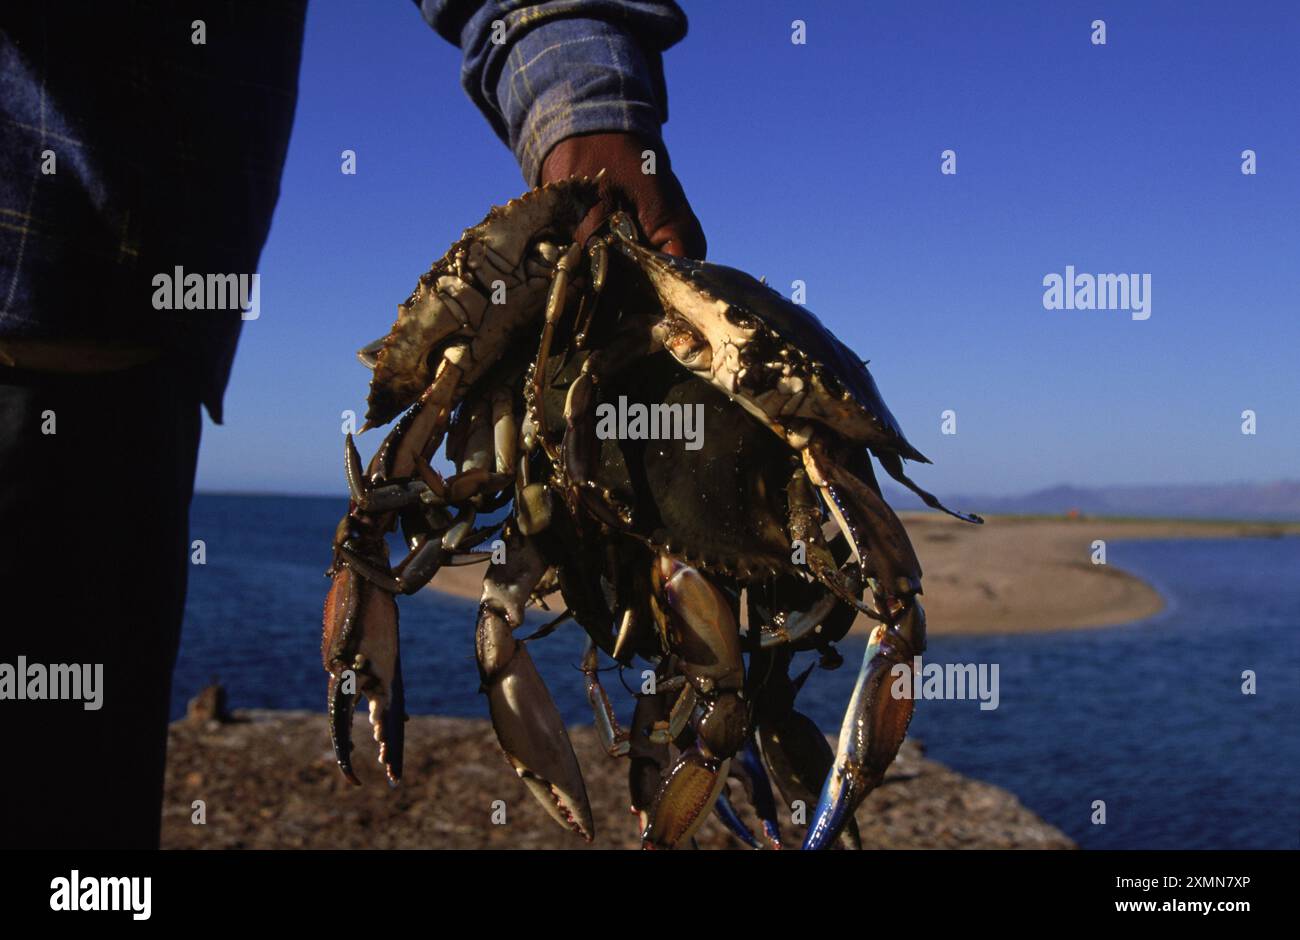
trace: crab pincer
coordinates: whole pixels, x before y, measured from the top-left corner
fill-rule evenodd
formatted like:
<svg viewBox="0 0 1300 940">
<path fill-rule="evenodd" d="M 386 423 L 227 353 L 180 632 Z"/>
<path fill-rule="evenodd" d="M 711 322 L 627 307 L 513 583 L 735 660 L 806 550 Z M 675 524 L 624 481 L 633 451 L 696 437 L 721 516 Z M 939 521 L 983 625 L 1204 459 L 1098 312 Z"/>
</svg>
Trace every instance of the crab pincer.
<svg viewBox="0 0 1300 940">
<path fill-rule="evenodd" d="M 754 835 L 731 802 L 725 785 L 719 795 L 714 811 L 724 824 L 741 842 L 754 849 L 760 849 L 765 844 L 776 851 L 782 847 L 776 803 L 765 766 L 752 735 L 733 760 L 729 768 L 730 777 L 740 783 L 758 818 L 762 829 L 762 842 Z"/>
<path fill-rule="evenodd" d="M 563 721 L 523 641 L 513 638 L 513 631 L 523 624 L 524 605 L 546 568 L 534 544 L 520 535 L 513 521 L 504 528 L 507 562 L 491 567 L 485 579 L 475 631 L 475 645 L 482 690 L 487 697 L 492 724 L 503 752 L 524 785 L 553 819 L 588 842 L 593 839 L 595 827 L 583 776 Z"/>
<path fill-rule="evenodd" d="M 338 565 L 325 603 L 322 651 L 323 664 L 329 675 L 328 710 L 331 739 L 340 770 L 352 784 L 360 784 L 351 764 L 353 712 L 361 694 L 368 699 L 370 720 L 379 750 L 378 757 L 392 786 L 399 782 L 402 771 L 405 711 L 398 638 L 398 615 L 394 595 L 377 586 L 345 564 Z"/>
<path fill-rule="evenodd" d="M 866 795 L 880 783 L 904 740 L 912 716 L 914 703 L 911 694 L 895 696 L 893 690 L 897 670 L 912 670 L 913 657 L 924 648 L 924 614 L 914 600 L 893 624 L 877 624 L 872 632 L 841 729 L 838 748 L 804 841 L 803 849 L 823 849 L 832 846 Z"/>
<path fill-rule="evenodd" d="M 682 693 L 698 710 L 700 717 L 692 719 L 695 740 L 663 774 L 642 838 L 643 848 L 674 848 L 690 839 L 714 807 L 728 777 L 732 759 L 749 738 L 748 707 L 743 697 L 744 668 L 738 630 L 731 599 L 695 568 L 664 553 L 655 560 L 652 570 L 656 618 L 661 620 L 687 682 Z"/>
</svg>

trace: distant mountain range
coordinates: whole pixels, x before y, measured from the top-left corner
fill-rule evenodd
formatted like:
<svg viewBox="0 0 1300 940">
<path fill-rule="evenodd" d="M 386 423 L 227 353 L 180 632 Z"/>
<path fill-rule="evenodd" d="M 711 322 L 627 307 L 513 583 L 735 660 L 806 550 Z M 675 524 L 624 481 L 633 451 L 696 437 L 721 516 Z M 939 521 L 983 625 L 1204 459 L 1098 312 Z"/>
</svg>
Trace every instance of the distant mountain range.
<svg viewBox="0 0 1300 940">
<path fill-rule="evenodd" d="M 963 495 L 946 493 L 936 494 L 951 508 L 991 514 L 1064 514 L 1075 511 L 1085 515 L 1106 516 L 1190 517 L 1198 518 L 1300 520 L 1300 480 L 1286 480 L 1266 483 L 1186 484 L 1160 486 L 1130 485 L 1091 487 L 1061 485 L 1016 496 Z M 925 508 L 919 499 L 909 492 L 896 489 L 886 494 L 892 505 L 899 509 Z"/>
</svg>

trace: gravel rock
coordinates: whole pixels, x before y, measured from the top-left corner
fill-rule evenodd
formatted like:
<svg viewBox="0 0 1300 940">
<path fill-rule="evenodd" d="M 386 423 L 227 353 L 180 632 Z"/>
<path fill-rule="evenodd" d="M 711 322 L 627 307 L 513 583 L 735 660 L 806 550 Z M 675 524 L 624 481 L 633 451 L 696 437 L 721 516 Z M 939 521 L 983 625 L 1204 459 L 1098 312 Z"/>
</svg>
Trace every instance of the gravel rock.
<svg viewBox="0 0 1300 940">
<path fill-rule="evenodd" d="M 178 721 L 171 726 L 162 838 L 163 848 L 284 848 L 628 849 L 639 847 L 635 820 L 627 810 L 626 761 L 607 758 L 590 727 L 572 727 L 569 732 L 584 772 L 596 826 L 596 840 L 591 846 L 557 826 L 533 799 L 503 757 L 487 720 L 416 716 L 407 723 L 405 779 L 397 789 L 385 785 L 363 717 L 354 726 L 355 765 L 366 786 L 349 785 L 335 765 L 323 715 L 313 712 L 237 711 L 232 723 Z M 922 756 L 922 746 L 909 739 L 879 790 L 871 794 L 857 814 L 865 848 L 1074 848 L 1071 840 L 1021 805 L 1012 793 L 962 776 Z M 700 848 L 744 848 L 711 816 L 696 836 Z M 733 783 L 733 801 L 757 832 L 748 802 Z M 785 844 L 796 847 L 804 828 L 783 822 Z M 492 822 L 495 800 L 504 802 L 505 824 Z M 203 801 L 205 824 L 194 824 L 196 800 Z"/>
</svg>

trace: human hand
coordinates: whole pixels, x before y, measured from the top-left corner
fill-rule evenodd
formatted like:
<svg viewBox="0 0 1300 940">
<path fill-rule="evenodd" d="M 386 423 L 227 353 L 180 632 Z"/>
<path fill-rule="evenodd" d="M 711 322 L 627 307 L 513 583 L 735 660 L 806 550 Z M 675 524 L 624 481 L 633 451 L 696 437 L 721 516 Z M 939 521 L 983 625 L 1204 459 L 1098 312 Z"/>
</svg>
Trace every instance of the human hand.
<svg viewBox="0 0 1300 940">
<path fill-rule="evenodd" d="M 672 255 L 704 259 L 707 245 L 702 228 L 687 200 L 681 185 L 669 166 L 666 152 L 659 148 L 650 148 L 639 138 L 629 133 L 597 133 L 566 138 L 551 148 L 542 165 L 541 182 L 546 183 L 576 175 L 593 176 L 603 168 L 607 171 L 602 183 L 601 201 L 584 220 L 577 233 L 577 241 L 583 242 L 609 213 L 619 207 L 620 198 L 634 207 L 638 223 L 654 248 Z M 656 149 L 656 174 L 642 173 L 642 152 L 647 149 Z"/>
</svg>

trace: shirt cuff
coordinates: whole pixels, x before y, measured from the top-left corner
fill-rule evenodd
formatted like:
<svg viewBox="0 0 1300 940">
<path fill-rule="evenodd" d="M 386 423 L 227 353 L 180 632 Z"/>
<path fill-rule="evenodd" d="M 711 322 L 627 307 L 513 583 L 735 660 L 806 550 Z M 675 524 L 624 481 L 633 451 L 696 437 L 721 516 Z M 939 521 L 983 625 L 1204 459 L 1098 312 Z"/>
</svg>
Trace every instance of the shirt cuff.
<svg viewBox="0 0 1300 940">
<path fill-rule="evenodd" d="M 667 117 L 660 55 L 647 51 L 616 25 L 596 19 L 566 19 L 545 23 L 527 32 L 511 48 L 495 89 L 507 130 L 507 140 L 530 186 L 539 184 L 543 160 L 560 140 L 576 135 L 604 132 L 633 133 L 653 147 L 661 142 L 661 127 Z"/>
</svg>

